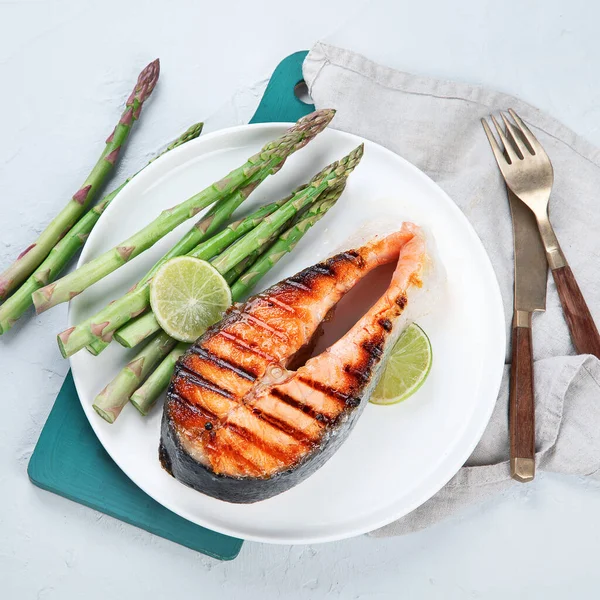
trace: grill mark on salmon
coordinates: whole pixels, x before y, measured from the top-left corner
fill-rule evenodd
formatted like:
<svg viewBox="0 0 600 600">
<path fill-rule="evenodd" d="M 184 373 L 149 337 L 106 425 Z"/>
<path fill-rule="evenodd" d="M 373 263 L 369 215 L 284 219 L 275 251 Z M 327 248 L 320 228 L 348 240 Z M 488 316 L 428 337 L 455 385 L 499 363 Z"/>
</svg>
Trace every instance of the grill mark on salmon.
<svg viewBox="0 0 600 600">
<path fill-rule="evenodd" d="M 279 429 L 291 437 L 302 443 L 310 444 L 314 443 L 315 439 L 302 430 L 294 426 L 293 424 L 278 418 L 271 414 L 261 411 L 259 408 L 253 407 L 252 411 L 258 418 L 264 420 L 274 427 Z"/>
<path fill-rule="evenodd" d="M 325 265 L 316 265 L 313 268 L 314 271 L 322 275 L 324 275 L 328 277 L 332 277 L 336 275 L 335 274 L 333 270 L 329 266 Z"/>
<path fill-rule="evenodd" d="M 252 502 L 273 496 L 299 483 L 326 462 L 348 435 L 362 411 L 385 358 L 402 331 L 399 322 L 413 289 L 420 286 L 426 257 L 423 235 L 416 226 L 407 223 L 401 230 L 385 238 L 375 240 L 358 249 L 346 251 L 302 271 L 228 311 L 223 320 L 209 329 L 179 361 L 167 395 L 161 433 L 161 462 L 176 478 L 202 492 L 230 502 Z M 290 370 L 295 358 L 316 339 L 320 325 L 344 294 L 374 268 L 393 261 L 397 264 L 388 290 L 344 336 L 321 354 Z"/>
<path fill-rule="evenodd" d="M 296 280 L 289 279 L 286 283 L 291 286 L 299 289 L 305 292 L 310 292 L 312 291 L 310 287 L 307 287 L 304 283 L 295 281 Z"/>
<path fill-rule="evenodd" d="M 221 446 L 227 451 L 223 454 L 228 454 L 235 458 L 235 465 L 240 472 L 250 475 L 258 476 L 261 472 L 260 465 L 252 461 L 245 456 L 232 444 L 226 441 L 221 441 Z M 218 473 L 217 469 L 214 470 Z"/>
<path fill-rule="evenodd" d="M 283 331 L 279 330 L 268 324 L 264 321 L 252 315 L 247 314 L 246 317 L 249 321 L 268 331 L 283 340 L 287 339 L 287 335 Z"/>
<path fill-rule="evenodd" d="M 278 386 L 274 386 L 271 391 L 271 394 L 281 392 L 305 404 L 317 414 L 321 414 L 329 420 L 334 419 L 339 413 L 343 411 L 346 405 L 345 401 L 338 398 L 322 394 L 313 389 L 302 382 L 296 377 Z"/>
<path fill-rule="evenodd" d="M 271 390 L 271 394 L 287 404 L 302 411 L 317 421 L 323 422 L 328 425 L 332 420 L 321 412 L 317 411 L 309 405 L 295 398 L 284 392 L 279 388 L 276 387 Z"/>
<path fill-rule="evenodd" d="M 353 365 L 349 364 L 345 364 L 343 368 L 344 372 L 349 375 L 353 377 L 362 381 L 366 381 L 369 377 L 367 373 L 363 370 L 357 369 Z"/>
<path fill-rule="evenodd" d="M 219 422 L 218 416 L 205 407 L 191 402 L 187 397 L 180 394 L 173 390 L 171 393 L 172 398 L 185 406 L 189 410 L 194 413 L 194 416 L 204 419 L 207 422 Z M 205 429 L 205 424 L 201 426 Z"/>
<path fill-rule="evenodd" d="M 234 398 L 234 394 L 215 383 L 208 380 L 190 369 L 185 364 L 181 363 L 179 365 L 179 374 L 188 381 L 193 383 L 199 387 L 220 395 L 228 399 Z"/>
<path fill-rule="evenodd" d="M 218 334 L 225 337 L 235 344 L 241 349 L 252 353 L 270 362 L 274 362 L 276 359 L 272 356 L 258 348 L 247 343 L 243 340 L 225 331 L 222 331 Z"/>
<path fill-rule="evenodd" d="M 234 364 L 217 355 L 212 352 L 200 347 L 191 346 L 190 351 L 204 359 L 213 363 L 221 368 L 229 370 L 240 377 L 253 382 L 257 379 L 258 374 L 250 371 L 246 368 L 244 368 L 238 364 Z"/>
<path fill-rule="evenodd" d="M 269 296 L 267 299 L 268 301 L 269 302 L 292 314 L 296 315 L 296 309 L 295 309 L 287 304 L 278 300 L 277 298 Z"/>
<path fill-rule="evenodd" d="M 344 404 L 352 400 L 351 395 L 314 379 L 304 376 L 299 376 L 298 380 L 315 390 L 320 392 L 328 396 L 342 401 Z"/>
<path fill-rule="evenodd" d="M 269 443 L 259 436 L 255 432 L 237 424 L 231 423 L 227 423 L 226 427 L 240 436 L 267 454 L 283 463 L 289 462 L 292 453 Z M 307 449 L 308 445 L 304 442 L 293 438 L 297 443 Z M 272 425 L 264 420 L 265 425 L 271 426 Z M 253 416 L 258 420 L 258 415 Z"/>
<path fill-rule="evenodd" d="M 262 473 L 266 463 L 273 465 L 280 464 L 279 460 L 265 453 L 236 432 L 229 428 L 221 428 L 209 437 L 209 441 L 206 445 L 207 451 L 207 457 L 216 473 L 220 473 L 224 469 L 221 469 L 221 465 L 229 453 L 235 458 L 238 467 L 245 463 L 250 465 L 250 471 L 246 471 L 246 476 L 252 473 L 256 476 Z M 221 452 L 222 448 L 227 448 L 228 452 Z M 222 465 L 226 468 L 226 462 Z"/>
</svg>

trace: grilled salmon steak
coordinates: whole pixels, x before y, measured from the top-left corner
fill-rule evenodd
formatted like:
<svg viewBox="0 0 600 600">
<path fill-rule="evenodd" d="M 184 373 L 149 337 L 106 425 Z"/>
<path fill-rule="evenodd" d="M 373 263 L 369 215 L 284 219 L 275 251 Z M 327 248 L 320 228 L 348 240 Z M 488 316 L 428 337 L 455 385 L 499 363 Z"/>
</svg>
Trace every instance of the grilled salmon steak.
<svg viewBox="0 0 600 600">
<path fill-rule="evenodd" d="M 386 237 L 376 239 L 357 249 L 345 251 L 284 280 L 240 305 L 234 305 L 220 322 L 207 331 L 179 360 L 169 388 L 163 414 L 160 456 L 164 468 L 180 481 L 206 494 L 229 502 L 248 503 L 266 499 L 293 487 L 323 465 L 347 437 L 376 383 L 387 352 L 391 349 L 406 325 L 406 311 L 412 296 L 421 287 L 424 268 L 428 260 L 424 235 L 417 225 L 405 223 L 400 230 Z M 361 319 L 340 339 L 319 355 L 313 357 L 296 370 L 288 369 L 297 353 L 309 343 L 323 320 L 345 294 L 368 273 L 378 266 L 397 261 L 390 286 Z"/>
</svg>

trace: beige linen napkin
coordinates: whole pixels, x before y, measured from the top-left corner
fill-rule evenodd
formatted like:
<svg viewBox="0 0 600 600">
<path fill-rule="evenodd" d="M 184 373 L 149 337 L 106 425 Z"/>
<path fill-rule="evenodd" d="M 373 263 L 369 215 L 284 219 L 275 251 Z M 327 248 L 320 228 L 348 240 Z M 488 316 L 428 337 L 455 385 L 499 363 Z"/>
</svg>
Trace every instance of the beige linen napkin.
<svg viewBox="0 0 600 600">
<path fill-rule="evenodd" d="M 513 269 L 512 231 L 506 191 L 480 123 L 480 118 L 511 106 L 526 120 L 551 158 L 556 175 L 551 201 L 551 215 L 556 232 L 596 321 L 600 325 L 600 151 L 549 116 L 516 98 L 485 88 L 402 73 L 374 63 L 350 51 L 318 43 L 304 61 L 304 77 L 316 106 L 337 108 L 333 126 L 377 142 L 409 160 L 439 184 L 461 208 L 478 233 L 492 261 L 502 292 L 508 336 L 512 319 Z M 533 329 L 536 411 L 537 469 L 583 475 L 597 475 L 600 468 L 600 362 L 593 356 L 575 356 L 552 277 L 548 280 L 547 311 L 534 316 Z M 481 501 L 515 483 L 509 476 L 507 411 L 509 370 L 507 363 L 496 407 L 483 437 L 467 463 L 439 493 L 409 515 L 380 530 L 374 535 L 397 535 L 427 527 L 470 504 Z"/>
</svg>

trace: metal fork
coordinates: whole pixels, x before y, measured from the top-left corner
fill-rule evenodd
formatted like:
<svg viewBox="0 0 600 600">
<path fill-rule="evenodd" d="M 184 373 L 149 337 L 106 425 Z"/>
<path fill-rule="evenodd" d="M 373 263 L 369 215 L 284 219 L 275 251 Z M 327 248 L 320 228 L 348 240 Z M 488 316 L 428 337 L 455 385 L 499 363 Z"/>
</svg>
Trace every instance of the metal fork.
<svg viewBox="0 0 600 600">
<path fill-rule="evenodd" d="M 515 195 L 531 209 L 535 216 L 547 257 L 549 266 L 552 272 L 565 316 L 575 348 L 579 354 L 593 354 L 600 359 L 600 336 L 588 307 L 574 276 L 562 251 L 548 216 L 548 205 L 553 182 L 553 169 L 550 159 L 541 145 L 525 123 L 513 110 L 508 109 L 515 125 L 501 112 L 501 117 L 506 128 L 506 134 L 492 114 L 491 119 L 504 148 L 499 145 L 486 120 L 481 120 L 497 163 L 508 187 Z"/>
</svg>

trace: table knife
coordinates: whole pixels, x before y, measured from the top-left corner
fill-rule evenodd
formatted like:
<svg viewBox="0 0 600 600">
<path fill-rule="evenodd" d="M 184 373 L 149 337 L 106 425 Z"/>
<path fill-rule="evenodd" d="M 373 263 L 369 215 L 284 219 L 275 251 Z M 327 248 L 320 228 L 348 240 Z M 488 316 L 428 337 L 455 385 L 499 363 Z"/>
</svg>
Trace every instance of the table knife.
<svg viewBox="0 0 600 600">
<path fill-rule="evenodd" d="M 532 313 L 545 310 L 548 265 L 544 249 L 535 218 L 531 210 L 508 189 L 508 194 L 513 226 L 514 254 L 514 307 L 512 331 L 512 351 L 509 408 L 510 456 L 511 477 L 520 482 L 530 482 L 535 476 L 535 448 L 534 381 L 532 347 Z"/>
</svg>

